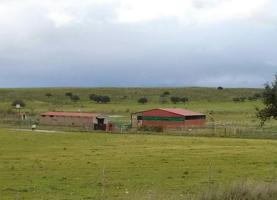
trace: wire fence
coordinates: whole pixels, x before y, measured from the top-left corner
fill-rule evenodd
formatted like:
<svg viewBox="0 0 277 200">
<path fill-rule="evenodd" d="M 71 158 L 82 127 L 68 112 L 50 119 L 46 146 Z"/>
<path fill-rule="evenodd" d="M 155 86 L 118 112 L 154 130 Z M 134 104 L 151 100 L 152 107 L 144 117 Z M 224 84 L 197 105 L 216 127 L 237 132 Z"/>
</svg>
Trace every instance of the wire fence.
<svg viewBox="0 0 277 200">
<path fill-rule="evenodd" d="M 153 134 L 173 135 L 192 136 L 218 137 L 240 138 L 244 138 L 277 139 L 277 125 L 270 125 L 262 127 L 256 124 L 242 123 L 240 124 L 236 122 L 209 122 L 203 127 L 181 127 L 164 129 L 161 131 L 150 131 L 139 129 L 132 129 L 130 124 L 125 122 L 112 122 L 112 133 L 120 133 Z M 0 115 L 0 127 L 25 128 L 31 128 L 32 124 L 38 123 L 36 116 L 29 116 L 23 119 L 22 116 L 12 115 Z M 67 131 L 85 131 L 89 132 L 94 130 L 86 127 L 79 127 L 57 126 L 51 126 L 39 125 L 40 129 L 58 130 Z"/>
</svg>

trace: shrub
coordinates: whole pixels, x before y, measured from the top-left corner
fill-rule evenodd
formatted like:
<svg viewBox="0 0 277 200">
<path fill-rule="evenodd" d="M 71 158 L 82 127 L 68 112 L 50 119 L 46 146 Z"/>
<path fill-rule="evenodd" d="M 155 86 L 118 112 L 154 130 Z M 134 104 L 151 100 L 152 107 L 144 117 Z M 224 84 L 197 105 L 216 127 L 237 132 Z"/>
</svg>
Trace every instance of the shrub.
<svg viewBox="0 0 277 200">
<path fill-rule="evenodd" d="M 111 101 L 110 97 L 108 96 L 102 96 L 94 94 L 92 94 L 89 96 L 90 100 L 92 100 L 98 103 L 107 103 Z"/>
<path fill-rule="evenodd" d="M 19 99 L 18 100 L 14 100 L 11 105 L 14 107 L 17 105 L 20 105 L 21 107 L 25 107 L 26 105 L 24 101 Z"/>
<path fill-rule="evenodd" d="M 109 96 L 99 96 L 101 104 L 102 103 L 107 103 L 111 101 Z"/>
<path fill-rule="evenodd" d="M 170 94 L 170 92 L 168 91 L 166 91 L 162 94 L 165 96 L 171 95 Z"/>
<path fill-rule="evenodd" d="M 148 99 L 145 97 L 141 97 L 143 98 L 138 99 L 138 103 L 144 104 L 148 102 Z"/>
<path fill-rule="evenodd" d="M 72 95 L 71 98 L 72 101 L 76 102 L 80 100 L 80 97 L 77 95 Z"/>
<path fill-rule="evenodd" d="M 223 90 L 223 87 L 219 86 L 218 88 L 217 86 L 217 90 Z"/>
</svg>

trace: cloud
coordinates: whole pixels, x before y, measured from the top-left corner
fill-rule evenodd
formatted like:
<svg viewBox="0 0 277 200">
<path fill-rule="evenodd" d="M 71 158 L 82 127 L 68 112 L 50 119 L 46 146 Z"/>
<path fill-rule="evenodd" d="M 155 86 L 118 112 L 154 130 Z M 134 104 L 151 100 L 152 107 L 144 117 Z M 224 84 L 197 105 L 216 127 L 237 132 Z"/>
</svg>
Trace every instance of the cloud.
<svg viewBox="0 0 277 200">
<path fill-rule="evenodd" d="M 133 0 L 122 0 L 122 4 L 120 8 L 117 9 L 118 17 L 116 20 L 123 23 L 129 23 L 144 22 L 153 20 L 157 20 L 167 18 L 175 18 L 182 23 L 188 24 L 193 23 L 208 23 L 219 22 L 227 20 L 238 19 L 250 18 L 255 16 L 259 12 L 263 11 L 270 1 L 266 0 L 189 0 L 185 1 L 181 0 L 166 0 L 162 1 L 158 0 L 139 0 L 141 1 Z"/>
<path fill-rule="evenodd" d="M 43 1 L 29 0 L 21 0 L 3 1 L 0 1 L 0 24 L 8 20 L 21 20 L 22 12 L 25 15 L 30 15 L 35 14 L 46 18 L 58 28 L 59 27 L 73 25 L 76 23 L 89 23 L 94 22 L 103 23 L 141 23 L 170 19 L 174 19 L 185 25 L 197 23 L 209 23 L 220 22 L 228 20 L 239 19 L 252 18 L 262 13 L 265 13 L 272 3 L 272 0 L 184 0 L 125 0 L 84 0 L 80 1 L 76 0 L 47 0 Z M 8 19 L 4 16 L 9 16 Z M 41 13 L 36 13 L 38 11 Z"/>
<path fill-rule="evenodd" d="M 43 1 L 31 0 L 12 0 L 6 1 L 0 0 L 0 66 L 1 70 L 0 79 L 0 86 L 158 86 L 195 85 L 260 86 L 270 78 L 272 74 L 276 72 L 277 35 L 274 2 L 269 0 L 163 0 L 136 0 L 47 0 Z"/>
</svg>

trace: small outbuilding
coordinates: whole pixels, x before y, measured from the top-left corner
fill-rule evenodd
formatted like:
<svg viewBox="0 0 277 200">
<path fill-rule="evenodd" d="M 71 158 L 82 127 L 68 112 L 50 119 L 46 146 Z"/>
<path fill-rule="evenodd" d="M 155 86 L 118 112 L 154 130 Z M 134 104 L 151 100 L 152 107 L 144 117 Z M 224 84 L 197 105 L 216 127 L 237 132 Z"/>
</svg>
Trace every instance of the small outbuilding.
<svg viewBox="0 0 277 200">
<path fill-rule="evenodd" d="M 131 117 L 132 128 L 137 128 L 143 126 L 151 126 L 167 128 L 181 128 L 196 127 L 200 127 L 204 126 L 206 119 L 206 115 L 201 113 L 195 112 L 189 110 L 178 108 L 158 108 L 154 109 L 138 112 L 132 114 Z"/>
<path fill-rule="evenodd" d="M 83 127 L 88 129 L 99 130 L 108 130 L 110 129 L 110 125 L 108 121 L 108 117 L 104 115 L 95 113 L 74 112 L 45 112 L 40 115 L 40 124 L 46 125 L 67 126 Z"/>
</svg>

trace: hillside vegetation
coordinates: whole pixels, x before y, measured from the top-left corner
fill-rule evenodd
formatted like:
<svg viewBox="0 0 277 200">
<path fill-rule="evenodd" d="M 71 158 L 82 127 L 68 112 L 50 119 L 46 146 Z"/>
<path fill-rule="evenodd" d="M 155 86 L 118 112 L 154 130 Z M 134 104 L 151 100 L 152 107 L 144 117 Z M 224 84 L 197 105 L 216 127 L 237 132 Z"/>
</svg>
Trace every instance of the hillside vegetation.
<svg viewBox="0 0 277 200">
<path fill-rule="evenodd" d="M 260 122 L 257 118 L 255 109 L 264 107 L 260 99 L 250 99 L 257 95 L 261 95 L 263 89 L 251 89 L 247 88 L 237 89 L 226 89 L 220 90 L 216 88 L 40 88 L 36 89 L 0 89 L 0 126 L 8 126 L 8 124 L 18 125 L 17 121 L 14 117 L 17 110 L 10 105 L 16 100 L 22 100 L 27 105 L 20 110 L 27 113 L 29 121 L 25 122 L 25 127 L 30 127 L 31 121 L 35 121 L 40 113 L 46 111 L 72 111 L 95 112 L 104 113 L 111 116 L 111 120 L 115 123 L 118 128 L 122 124 L 130 124 L 130 113 L 153 108 L 166 107 L 179 107 L 201 112 L 207 115 L 207 130 L 202 131 L 200 135 L 228 136 L 233 135 L 236 137 L 240 136 L 254 138 L 277 138 L 276 129 L 277 131 L 277 122 L 273 120 L 267 122 L 263 129 L 260 129 Z M 106 103 L 100 103 L 90 100 L 90 96 L 96 96 L 109 97 L 110 102 Z M 173 97 L 184 97 L 188 99 L 186 103 L 180 102 L 175 104 L 169 100 Z M 147 98 L 148 102 L 144 104 L 138 103 L 138 99 L 143 97 Z M 73 101 L 68 95 L 73 95 L 78 96 L 80 100 Z M 196 135 L 199 135 L 197 131 Z"/>
</svg>

